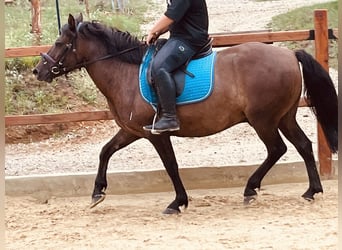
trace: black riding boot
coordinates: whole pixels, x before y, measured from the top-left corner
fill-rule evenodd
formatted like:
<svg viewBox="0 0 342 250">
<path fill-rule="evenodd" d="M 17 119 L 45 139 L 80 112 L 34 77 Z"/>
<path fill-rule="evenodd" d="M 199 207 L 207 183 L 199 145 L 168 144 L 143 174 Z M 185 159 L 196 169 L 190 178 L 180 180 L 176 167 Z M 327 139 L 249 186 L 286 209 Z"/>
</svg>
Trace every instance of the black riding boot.
<svg viewBox="0 0 342 250">
<path fill-rule="evenodd" d="M 177 117 L 176 110 L 176 89 L 174 81 L 169 73 L 162 68 L 155 77 L 156 92 L 161 109 L 161 113 L 160 117 L 156 123 L 151 125 L 144 126 L 143 129 L 149 131 L 153 134 L 159 134 L 163 132 L 170 131 L 175 131 L 179 130 L 179 121 Z"/>
</svg>

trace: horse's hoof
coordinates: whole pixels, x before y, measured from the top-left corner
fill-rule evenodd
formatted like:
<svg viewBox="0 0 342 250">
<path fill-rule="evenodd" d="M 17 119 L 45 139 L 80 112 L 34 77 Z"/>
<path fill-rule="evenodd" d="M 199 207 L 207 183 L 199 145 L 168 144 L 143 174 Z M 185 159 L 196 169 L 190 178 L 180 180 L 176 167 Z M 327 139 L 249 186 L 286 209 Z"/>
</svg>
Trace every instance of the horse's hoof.
<svg viewBox="0 0 342 250">
<path fill-rule="evenodd" d="M 90 205 L 90 208 L 94 208 L 96 206 L 104 200 L 106 196 L 105 193 L 101 193 L 101 194 L 94 195 L 92 198 L 92 201 Z"/>
<path fill-rule="evenodd" d="M 257 199 L 257 195 L 254 195 L 250 196 L 245 196 L 244 199 L 243 204 L 245 205 L 249 205 Z"/>
<path fill-rule="evenodd" d="M 178 209 L 177 211 L 177 209 L 167 208 L 163 211 L 163 214 L 171 214 L 169 215 L 173 214 L 177 214 L 176 215 L 181 213 L 182 212 Z"/>
<path fill-rule="evenodd" d="M 315 200 L 313 196 L 303 196 L 305 195 L 301 196 L 307 201 L 310 202 L 314 202 L 314 200 Z"/>
<path fill-rule="evenodd" d="M 323 194 L 323 190 L 322 187 L 317 187 L 319 188 L 309 188 L 302 196 L 304 199 L 310 202 L 312 202 L 316 199 L 313 197 L 317 194 Z"/>
</svg>

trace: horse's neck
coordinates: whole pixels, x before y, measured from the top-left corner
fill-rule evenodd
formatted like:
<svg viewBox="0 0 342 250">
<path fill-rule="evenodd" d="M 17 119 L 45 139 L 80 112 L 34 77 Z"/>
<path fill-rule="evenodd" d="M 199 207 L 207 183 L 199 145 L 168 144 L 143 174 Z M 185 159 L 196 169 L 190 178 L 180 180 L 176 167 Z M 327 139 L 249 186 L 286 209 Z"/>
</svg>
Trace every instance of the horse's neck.
<svg viewBox="0 0 342 250">
<path fill-rule="evenodd" d="M 97 87 L 101 92 L 107 99 L 111 106 L 111 108 L 116 110 L 114 116 L 120 116 L 120 112 L 117 108 L 122 106 L 126 106 L 132 105 L 132 101 L 138 93 L 138 81 L 139 65 L 130 64 L 122 62 L 118 60 L 107 60 L 105 61 L 100 61 L 88 66 L 86 68 L 89 75 Z"/>
</svg>

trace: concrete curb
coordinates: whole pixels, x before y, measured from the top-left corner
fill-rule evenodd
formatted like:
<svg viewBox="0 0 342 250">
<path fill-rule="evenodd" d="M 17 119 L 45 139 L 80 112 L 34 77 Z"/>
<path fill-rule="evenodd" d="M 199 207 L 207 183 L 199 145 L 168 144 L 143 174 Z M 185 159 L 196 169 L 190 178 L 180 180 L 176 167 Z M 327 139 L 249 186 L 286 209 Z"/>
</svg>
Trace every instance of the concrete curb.
<svg viewBox="0 0 342 250">
<path fill-rule="evenodd" d="M 83 173 L 83 174 L 61 175 L 49 175 L 10 177 L 5 178 L 6 195 L 11 196 L 31 196 L 39 198 L 45 197 L 48 198 L 52 196 L 59 197 L 84 196 L 90 196 L 93 190 L 96 173 Z M 258 165 L 243 165 L 239 166 L 211 167 L 187 168 L 180 168 L 180 174 L 186 189 L 201 189 L 224 188 L 241 186 L 245 185 L 249 177 Z M 173 191 L 173 186 L 165 170 L 153 170 L 149 171 L 111 172 L 107 174 L 108 184 L 107 194 L 123 194 L 157 192 Z M 297 182 L 308 182 L 307 172 L 303 162 L 294 162 L 290 163 L 281 163 L 276 165 L 266 176 L 262 184 L 292 183 Z M 333 165 L 335 174 L 332 178 L 337 178 L 337 161 L 333 161 Z"/>
</svg>

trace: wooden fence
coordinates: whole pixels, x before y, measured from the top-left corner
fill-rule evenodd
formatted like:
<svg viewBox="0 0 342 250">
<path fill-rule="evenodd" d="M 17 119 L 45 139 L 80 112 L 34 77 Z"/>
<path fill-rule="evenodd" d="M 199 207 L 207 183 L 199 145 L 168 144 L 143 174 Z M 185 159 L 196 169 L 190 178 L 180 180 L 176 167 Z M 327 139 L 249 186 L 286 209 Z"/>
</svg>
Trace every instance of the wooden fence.
<svg viewBox="0 0 342 250">
<path fill-rule="evenodd" d="M 268 43 L 292 41 L 314 40 L 315 46 L 315 57 L 327 71 L 329 70 L 328 61 L 329 56 L 328 51 L 329 39 L 337 39 L 337 29 L 328 29 L 327 10 L 314 10 L 314 30 L 306 30 L 286 31 L 274 32 L 264 31 L 258 32 L 228 33 L 211 34 L 214 47 L 225 47 L 253 41 Z M 59 114 L 45 114 L 31 115 L 9 116 L 5 116 L 5 126 L 31 125 L 38 124 L 64 123 L 71 122 L 105 120 L 114 119 L 109 110 L 102 110 L 100 111 L 78 112 Z M 319 124 L 318 125 L 318 154 L 320 166 L 320 175 L 328 178 L 334 174 L 332 167 L 332 158 L 329 148 Z M 50 46 L 36 46 L 17 48 L 9 48 L 5 49 L 5 57 L 8 58 L 30 56 L 36 56 L 43 52 L 47 52 Z M 301 99 L 299 106 L 307 106 L 305 100 Z"/>
</svg>

